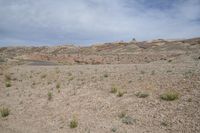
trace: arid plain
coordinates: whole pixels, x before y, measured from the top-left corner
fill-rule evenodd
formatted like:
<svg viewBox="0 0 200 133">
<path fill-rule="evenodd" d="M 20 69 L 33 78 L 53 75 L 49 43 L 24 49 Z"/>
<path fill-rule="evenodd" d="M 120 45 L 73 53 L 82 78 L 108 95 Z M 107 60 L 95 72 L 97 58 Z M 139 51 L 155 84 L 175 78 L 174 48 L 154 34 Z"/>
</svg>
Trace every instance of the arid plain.
<svg viewBox="0 0 200 133">
<path fill-rule="evenodd" d="M 162 40 L 162 39 L 146 42 L 139 42 L 135 41 L 127 42 L 118 42 L 95 45 L 84 47 L 79 47 L 71 45 L 66 45 L 51 47 L 4 47 L 0 48 L 0 108 L 1 112 L 0 121 L 0 133 L 74 133 L 109 133 L 113 132 L 120 133 L 199 133 L 200 129 L 200 38 L 183 40 Z"/>
</svg>

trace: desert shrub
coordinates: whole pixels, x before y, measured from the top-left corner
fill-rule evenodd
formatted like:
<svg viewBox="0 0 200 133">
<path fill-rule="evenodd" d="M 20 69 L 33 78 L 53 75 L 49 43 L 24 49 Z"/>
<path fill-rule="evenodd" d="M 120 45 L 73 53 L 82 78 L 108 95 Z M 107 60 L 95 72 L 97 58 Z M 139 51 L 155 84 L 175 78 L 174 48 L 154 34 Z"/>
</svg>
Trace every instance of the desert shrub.
<svg viewBox="0 0 200 133">
<path fill-rule="evenodd" d="M 9 115 L 10 114 L 10 110 L 7 108 L 2 107 L 4 108 L 0 109 L 1 115 L 3 117 L 5 117 Z"/>
<path fill-rule="evenodd" d="M 135 94 L 138 98 L 145 98 L 149 96 L 149 94 L 141 92 L 139 92 Z"/>
<path fill-rule="evenodd" d="M 58 89 L 60 88 L 60 84 L 58 82 L 56 85 L 57 90 Z"/>
<path fill-rule="evenodd" d="M 124 123 L 128 125 L 131 125 L 136 122 L 136 119 L 133 119 L 133 118 L 129 116 L 126 116 L 122 118 L 122 123 Z"/>
<path fill-rule="evenodd" d="M 70 76 L 69 81 L 71 81 L 75 78 L 73 77 L 71 77 Z"/>
<path fill-rule="evenodd" d="M 164 126 L 168 126 L 167 122 L 161 122 L 161 125 Z"/>
<path fill-rule="evenodd" d="M 76 118 L 74 116 L 73 118 L 70 122 L 70 128 L 76 128 L 78 126 L 78 122 Z"/>
<path fill-rule="evenodd" d="M 47 97 L 48 95 L 48 100 L 51 100 L 52 98 L 52 93 L 50 92 L 48 92 Z"/>
<path fill-rule="evenodd" d="M 162 100 L 171 101 L 178 99 L 179 94 L 177 92 L 173 91 L 170 91 L 166 92 L 160 95 L 160 97 Z"/>
<path fill-rule="evenodd" d="M 191 102 L 192 102 L 192 98 L 190 98 L 186 101 Z"/>
<path fill-rule="evenodd" d="M 41 79 L 47 78 L 45 77 L 48 75 L 44 74 L 42 76 L 41 74 Z"/>
<path fill-rule="evenodd" d="M 112 86 L 110 92 L 113 93 L 117 93 L 118 89 L 116 86 Z"/>
<path fill-rule="evenodd" d="M 116 129 L 118 128 L 115 127 L 111 128 L 112 133 L 113 132 L 116 132 L 118 130 Z"/>
<path fill-rule="evenodd" d="M 124 94 L 124 92 L 120 90 L 118 90 L 118 94 L 117 95 L 118 97 L 122 97 Z"/>
<path fill-rule="evenodd" d="M 122 118 L 126 116 L 126 112 L 124 111 L 123 111 L 117 116 L 120 118 Z"/>
<path fill-rule="evenodd" d="M 105 72 L 104 77 L 108 77 L 108 74 L 106 73 Z"/>
<path fill-rule="evenodd" d="M 5 84 L 6 87 L 11 87 L 11 82 L 9 81 L 8 80 Z"/>
<path fill-rule="evenodd" d="M 194 74 L 194 70 L 189 70 L 187 71 L 183 74 L 185 78 L 189 78 L 193 76 Z"/>
</svg>

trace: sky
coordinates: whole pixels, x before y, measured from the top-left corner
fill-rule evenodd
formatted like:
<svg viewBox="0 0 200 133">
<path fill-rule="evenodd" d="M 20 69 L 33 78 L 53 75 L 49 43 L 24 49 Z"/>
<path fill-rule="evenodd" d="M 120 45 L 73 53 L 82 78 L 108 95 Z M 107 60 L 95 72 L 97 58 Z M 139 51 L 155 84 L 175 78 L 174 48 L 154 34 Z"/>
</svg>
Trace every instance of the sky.
<svg viewBox="0 0 200 133">
<path fill-rule="evenodd" d="M 0 0 L 0 46 L 6 46 L 25 45 L 29 46 L 50 45 L 73 44 L 83 46 L 100 43 L 118 41 L 129 41 L 134 38 L 139 41 L 158 39 L 182 39 L 187 38 L 200 37 L 200 0 Z"/>
</svg>

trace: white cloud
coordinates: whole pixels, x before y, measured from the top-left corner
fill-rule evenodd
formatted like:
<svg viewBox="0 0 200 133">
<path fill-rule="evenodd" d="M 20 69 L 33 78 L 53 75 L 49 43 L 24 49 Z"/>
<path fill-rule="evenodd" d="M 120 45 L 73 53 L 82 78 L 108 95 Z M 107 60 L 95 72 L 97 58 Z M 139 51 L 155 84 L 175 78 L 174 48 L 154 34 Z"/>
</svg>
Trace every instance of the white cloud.
<svg viewBox="0 0 200 133">
<path fill-rule="evenodd" d="M 182 0 L 170 1 L 161 3 L 145 0 L 135 1 L 137 0 L 84 0 L 42 0 L 38 1 L 32 0 L 6 0 L 8 1 L 0 0 L 0 45 L 10 44 L 16 41 L 16 43 L 22 43 L 33 44 L 31 43 L 52 44 L 69 43 L 88 44 L 98 42 L 112 41 L 117 40 L 129 40 L 134 37 L 137 39 L 144 40 L 158 38 L 187 38 L 200 36 L 200 2 L 197 0 Z M 166 9 L 162 9 L 166 5 Z M 149 7 L 149 2 L 152 2 Z"/>
</svg>

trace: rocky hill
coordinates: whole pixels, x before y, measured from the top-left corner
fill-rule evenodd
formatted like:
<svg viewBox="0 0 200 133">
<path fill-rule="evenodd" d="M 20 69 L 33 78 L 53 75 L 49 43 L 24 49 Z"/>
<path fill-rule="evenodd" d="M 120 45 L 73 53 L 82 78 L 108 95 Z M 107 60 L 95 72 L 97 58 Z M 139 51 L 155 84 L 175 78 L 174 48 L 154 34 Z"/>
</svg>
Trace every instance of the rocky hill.
<svg viewBox="0 0 200 133">
<path fill-rule="evenodd" d="M 192 38 L 194 39 L 178 40 L 164 40 L 160 39 L 151 41 L 137 42 L 138 41 L 128 42 L 121 42 L 107 43 L 98 45 L 94 45 L 87 47 L 81 47 L 70 45 L 66 45 L 50 47 L 44 46 L 46 47 L 4 47 L 0 48 L 0 52 L 1 58 L 4 58 L 6 60 L 10 59 L 25 60 L 29 60 L 48 61 L 67 64 L 118 64 L 141 63 L 146 63 L 159 60 L 171 60 L 181 58 L 182 55 L 187 55 L 192 57 L 189 58 L 199 58 L 200 38 Z"/>
</svg>

